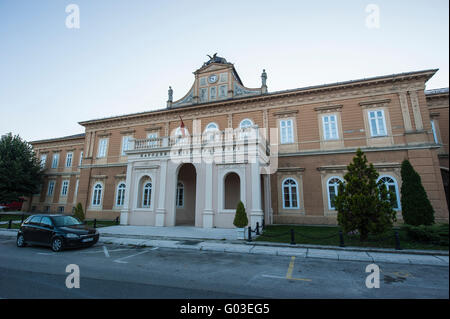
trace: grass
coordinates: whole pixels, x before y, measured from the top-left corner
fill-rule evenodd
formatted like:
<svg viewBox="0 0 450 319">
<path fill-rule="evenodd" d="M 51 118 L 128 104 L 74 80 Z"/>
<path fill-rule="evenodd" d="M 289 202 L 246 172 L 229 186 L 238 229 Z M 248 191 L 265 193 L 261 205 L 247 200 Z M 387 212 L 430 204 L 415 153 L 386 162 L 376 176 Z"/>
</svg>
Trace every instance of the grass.
<svg viewBox="0 0 450 319">
<path fill-rule="evenodd" d="M 294 229 L 295 239 L 295 244 L 305 244 L 322 245 L 339 246 L 340 242 L 339 237 L 339 227 L 331 226 L 304 226 L 282 225 L 269 225 L 264 229 L 264 234 L 255 239 L 255 241 L 260 241 L 284 243 L 291 243 L 290 229 Z M 380 235 L 369 235 L 368 241 L 364 242 L 359 242 L 359 235 L 350 235 L 344 234 L 344 242 L 345 246 L 367 247 L 390 248 L 395 248 L 395 238 L 394 233 L 398 230 L 400 241 L 400 245 L 402 249 L 414 249 L 449 250 L 449 246 L 444 246 L 427 243 L 412 241 L 408 236 L 405 229 L 397 228 Z"/>
</svg>

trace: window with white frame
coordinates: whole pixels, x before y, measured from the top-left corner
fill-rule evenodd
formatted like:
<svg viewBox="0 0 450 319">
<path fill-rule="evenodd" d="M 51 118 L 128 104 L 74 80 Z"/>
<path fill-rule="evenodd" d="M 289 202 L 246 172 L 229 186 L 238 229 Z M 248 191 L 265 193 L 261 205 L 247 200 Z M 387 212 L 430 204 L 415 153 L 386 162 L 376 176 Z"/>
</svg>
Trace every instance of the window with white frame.
<svg viewBox="0 0 450 319">
<path fill-rule="evenodd" d="M 251 133 L 253 125 L 254 125 L 252 120 L 248 119 L 245 119 L 240 122 L 239 127 L 241 130 L 239 135 L 240 139 L 248 138 L 251 137 Z"/>
<path fill-rule="evenodd" d="M 284 120 L 280 120 L 280 136 L 281 136 L 280 140 L 281 144 L 289 144 L 294 143 L 294 135 L 293 120 L 291 119 L 286 119 Z"/>
<path fill-rule="evenodd" d="M 80 154 L 79 162 L 79 166 L 83 165 L 82 164 L 83 156 L 83 151 L 81 151 Z"/>
<path fill-rule="evenodd" d="M 101 158 L 106 157 L 107 150 L 108 140 L 107 138 L 103 138 L 99 140 L 98 152 L 97 153 L 97 158 Z"/>
<path fill-rule="evenodd" d="M 125 150 L 126 151 L 127 151 L 129 146 L 129 142 L 132 137 L 130 136 L 123 136 L 122 139 L 122 149 L 121 154 L 122 156 L 126 156 Z"/>
<path fill-rule="evenodd" d="M 385 186 L 387 190 L 391 191 L 395 196 L 395 200 L 394 209 L 396 210 L 400 209 L 400 199 L 397 184 L 396 179 L 391 176 L 386 175 L 378 178 L 377 182 L 381 180 Z"/>
<path fill-rule="evenodd" d="M 49 181 L 48 186 L 48 190 L 47 194 L 48 196 L 52 196 L 53 194 L 55 183 L 55 181 Z"/>
<path fill-rule="evenodd" d="M 103 187 L 101 183 L 96 183 L 94 186 L 93 190 L 92 205 L 93 206 L 99 206 L 101 205 L 102 193 Z"/>
<path fill-rule="evenodd" d="M 125 194 L 126 184 L 122 182 L 118 184 L 117 191 L 117 195 L 116 202 L 116 206 L 123 206 L 124 202 Z"/>
<path fill-rule="evenodd" d="M 288 209 L 298 209 L 299 207 L 299 200 L 298 185 L 296 181 L 292 178 L 288 178 L 283 181 L 282 185 L 283 207 L 283 208 Z"/>
<path fill-rule="evenodd" d="M 323 130 L 324 140 L 336 140 L 340 137 L 338 135 L 337 116 L 335 115 L 326 115 L 322 117 L 323 126 Z"/>
<path fill-rule="evenodd" d="M 149 143 L 150 146 L 157 146 L 158 144 L 158 140 L 156 140 L 158 137 L 158 133 L 156 132 L 149 132 L 151 133 L 147 133 L 147 138 L 150 139 L 156 139 L 151 141 Z"/>
<path fill-rule="evenodd" d="M 152 183 L 150 182 L 146 182 L 144 185 L 142 195 L 142 207 L 146 207 L 147 208 L 151 206 L 151 201 Z"/>
<path fill-rule="evenodd" d="M 434 139 L 434 141 L 437 145 L 439 143 L 438 140 L 435 124 L 434 120 L 431 120 L 431 126 Z"/>
<path fill-rule="evenodd" d="M 44 154 L 40 156 L 40 164 L 41 168 L 45 168 L 46 164 L 47 155 L 45 154 Z"/>
<path fill-rule="evenodd" d="M 61 192 L 61 196 L 67 196 L 68 190 L 69 182 L 68 180 L 64 180 L 62 183 Z"/>
<path fill-rule="evenodd" d="M 331 210 L 335 210 L 334 198 L 339 194 L 338 193 L 339 184 L 343 182 L 341 178 L 336 177 L 332 177 L 328 180 L 327 184 L 328 202 L 328 208 Z"/>
<path fill-rule="evenodd" d="M 385 117 L 384 110 L 369 110 L 368 113 L 369 122 L 371 135 L 372 137 L 385 136 L 387 135 Z"/>
<path fill-rule="evenodd" d="M 184 185 L 182 182 L 178 182 L 177 184 L 176 197 L 176 206 L 180 208 L 184 207 Z"/>
<path fill-rule="evenodd" d="M 54 155 L 53 153 L 53 156 L 51 168 L 57 168 L 58 166 L 59 157 L 59 153 L 55 153 Z"/>
<path fill-rule="evenodd" d="M 207 124 L 205 129 L 204 134 L 205 139 L 209 140 L 213 140 L 215 135 L 219 130 L 219 126 L 216 123 L 212 122 L 208 124 Z"/>
<path fill-rule="evenodd" d="M 72 160 L 73 154 L 72 152 L 68 152 L 66 155 L 66 161 L 65 166 L 67 167 L 71 167 L 72 165 Z"/>
</svg>

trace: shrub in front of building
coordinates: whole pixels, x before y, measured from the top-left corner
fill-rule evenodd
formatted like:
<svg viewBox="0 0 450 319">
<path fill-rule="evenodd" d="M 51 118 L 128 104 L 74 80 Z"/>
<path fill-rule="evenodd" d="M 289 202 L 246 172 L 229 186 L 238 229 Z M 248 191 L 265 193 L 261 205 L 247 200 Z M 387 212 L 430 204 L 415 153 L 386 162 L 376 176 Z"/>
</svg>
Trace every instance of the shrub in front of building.
<svg viewBox="0 0 450 319">
<path fill-rule="evenodd" d="M 358 149 L 353 160 L 347 167 L 348 172 L 344 177 L 345 182 L 339 184 L 338 193 L 334 201 L 337 212 L 338 210 L 337 219 L 339 224 L 346 233 L 358 231 L 361 241 L 367 241 L 369 233 L 376 234 L 381 234 L 392 228 L 393 224 L 396 220 L 396 215 L 394 210 L 395 202 L 395 194 L 388 190 L 382 181 L 376 182 L 379 175 L 371 163 L 369 164 L 366 157 L 362 151 Z"/>
<path fill-rule="evenodd" d="M 443 246 L 449 246 L 449 224 L 431 225 L 424 225 L 414 226 L 406 224 L 401 227 L 406 231 L 406 232 L 409 239 L 413 241 Z"/>
<path fill-rule="evenodd" d="M 78 203 L 75 208 L 74 213 L 74 217 L 78 218 L 80 221 L 84 221 L 85 219 L 84 210 L 83 212 L 82 204 L 80 203 Z"/>
<path fill-rule="evenodd" d="M 429 200 L 426 192 L 422 184 L 420 176 L 414 169 L 408 160 L 402 161 L 401 174 L 402 179 L 401 196 L 402 213 L 405 224 L 417 226 L 420 225 L 432 225 L 434 222 L 434 210 Z"/>
<path fill-rule="evenodd" d="M 243 228 L 247 226 L 248 224 L 248 220 L 244 205 L 241 200 L 238 204 L 237 207 L 235 217 L 233 223 L 237 228 Z"/>
</svg>

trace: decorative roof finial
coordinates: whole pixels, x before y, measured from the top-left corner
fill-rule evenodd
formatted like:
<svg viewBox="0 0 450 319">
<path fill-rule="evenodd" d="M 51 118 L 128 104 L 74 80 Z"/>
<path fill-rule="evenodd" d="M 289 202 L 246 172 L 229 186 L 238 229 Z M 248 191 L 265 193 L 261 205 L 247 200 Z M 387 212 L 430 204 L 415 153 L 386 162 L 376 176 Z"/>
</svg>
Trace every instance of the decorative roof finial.
<svg viewBox="0 0 450 319">
<path fill-rule="evenodd" d="M 172 90 L 171 86 L 169 86 L 168 95 L 167 107 L 170 108 L 172 106 L 173 98 L 173 88 Z"/>
<path fill-rule="evenodd" d="M 261 87 L 262 93 L 267 93 L 267 83 L 266 85 L 267 79 L 267 72 L 266 74 L 265 69 L 263 69 L 263 71 L 261 75 L 262 82 L 262 86 Z"/>
</svg>

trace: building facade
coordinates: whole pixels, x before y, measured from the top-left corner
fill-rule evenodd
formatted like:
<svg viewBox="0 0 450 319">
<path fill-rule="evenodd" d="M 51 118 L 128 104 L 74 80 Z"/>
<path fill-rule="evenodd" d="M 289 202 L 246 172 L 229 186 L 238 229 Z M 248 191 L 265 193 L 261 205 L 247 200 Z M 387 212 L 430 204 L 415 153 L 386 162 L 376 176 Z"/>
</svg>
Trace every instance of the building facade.
<svg viewBox="0 0 450 319">
<path fill-rule="evenodd" d="M 31 142 L 45 169 L 45 177 L 40 194 L 33 196 L 25 207 L 33 211 L 55 211 L 70 213 L 76 203 L 81 203 L 88 218 L 109 219 L 119 217 L 122 225 L 186 226 L 231 228 L 238 200 L 243 201 L 252 227 L 258 222 L 281 224 L 336 224 L 336 214 L 332 200 L 357 148 L 361 148 L 378 171 L 385 185 L 397 194 L 396 210 L 401 221 L 400 189 L 401 185 L 400 166 L 403 159 L 409 159 L 420 175 L 434 209 L 436 221 L 448 222 L 448 120 L 449 108 L 448 89 L 425 91 L 425 84 L 438 70 L 426 70 L 274 92 L 268 92 L 266 71 L 261 74 L 261 88 L 248 88 L 244 86 L 233 64 L 215 55 L 194 72 L 194 82 L 190 90 L 179 100 L 173 100 L 173 90 L 169 87 L 167 106 L 158 110 L 79 122 L 85 128 L 85 134 Z"/>
</svg>

